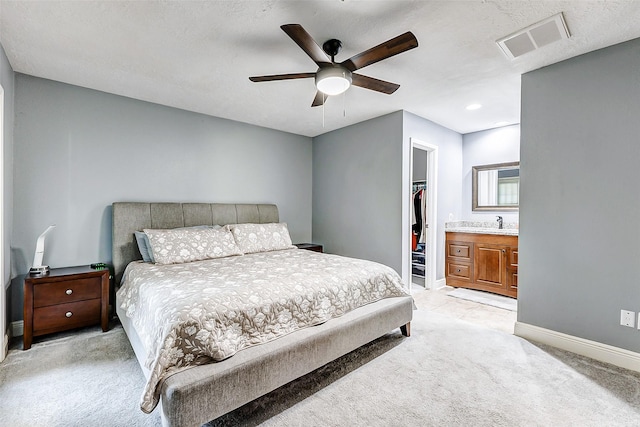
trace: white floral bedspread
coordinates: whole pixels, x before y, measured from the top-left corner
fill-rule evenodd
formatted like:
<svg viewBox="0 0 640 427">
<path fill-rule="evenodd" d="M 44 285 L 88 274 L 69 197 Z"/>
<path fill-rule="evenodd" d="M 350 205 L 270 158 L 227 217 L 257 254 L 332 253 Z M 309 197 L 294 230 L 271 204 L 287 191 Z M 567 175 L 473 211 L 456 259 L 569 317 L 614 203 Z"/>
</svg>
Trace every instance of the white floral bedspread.
<svg viewBox="0 0 640 427">
<path fill-rule="evenodd" d="M 118 296 L 149 354 L 146 366 L 151 372 L 141 400 L 141 409 L 148 413 L 154 409 L 158 401 L 160 382 L 167 376 L 189 366 L 223 360 L 244 348 L 266 342 L 302 328 L 322 323 L 356 308 L 381 299 L 405 295 L 400 278 L 394 270 L 379 263 L 297 249 L 291 249 L 170 265 L 157 265 L 139 262 L 132 263 L 127 267 Z"/>
</svg>

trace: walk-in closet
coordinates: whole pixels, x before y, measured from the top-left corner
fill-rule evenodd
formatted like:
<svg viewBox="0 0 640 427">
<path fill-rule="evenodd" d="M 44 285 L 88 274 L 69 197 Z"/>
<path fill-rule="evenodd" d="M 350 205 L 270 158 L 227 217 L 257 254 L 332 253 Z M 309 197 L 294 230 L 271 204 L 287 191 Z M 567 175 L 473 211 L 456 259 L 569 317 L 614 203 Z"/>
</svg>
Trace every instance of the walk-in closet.
<svg viewBox="0 0 640 427">
<path fill-rule="evenodd" d="M 426 261 L 427 247 L 428 219 L 428 211 L 427 207 L 428 199 L 427 171 L 428 163 L 428 152 L 419 148 L 413 147 L 413 169 L 411 199 L 411 267 L 412 283 L 424 287 L 426 286 L 425 280 L 428 264 Z"/>
</svg>

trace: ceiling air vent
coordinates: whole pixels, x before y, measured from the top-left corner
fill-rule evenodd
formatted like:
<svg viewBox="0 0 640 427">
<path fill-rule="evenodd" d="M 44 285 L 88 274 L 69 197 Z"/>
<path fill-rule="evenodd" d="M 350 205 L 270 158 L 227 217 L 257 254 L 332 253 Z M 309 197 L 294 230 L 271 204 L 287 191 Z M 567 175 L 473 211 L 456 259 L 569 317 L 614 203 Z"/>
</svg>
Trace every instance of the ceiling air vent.
<svg viewBox="0 0 640 427">
<path fill-rule="evenodd" d="M 551 43 L 564 39 L 568 39 L 570 35 L 562 13 L 560 13 L 551 17 L 518 31 L 510 35 L 496 41 L 507 57 L 514 59 Z"/>
</svg>

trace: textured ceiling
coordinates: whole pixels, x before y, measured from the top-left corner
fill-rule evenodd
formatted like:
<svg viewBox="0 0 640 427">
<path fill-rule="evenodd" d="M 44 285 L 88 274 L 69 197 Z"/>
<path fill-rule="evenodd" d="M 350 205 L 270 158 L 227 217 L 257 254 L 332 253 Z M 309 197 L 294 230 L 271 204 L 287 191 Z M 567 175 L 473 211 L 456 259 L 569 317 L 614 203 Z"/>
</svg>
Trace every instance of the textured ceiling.
<svg viewBox="0 0 640 427">
<path fill-rule="evenodd" d="M 524 1 L 479 0 L 473 1 L 338 1 L 169 1 L 0 1 L 0 39 L 14 71 L 174 107 L 309 136 L 314 136 L 377 116 L 404 109 L 463 134 L 495 127 L 497 122 L 519 123 L 520 112 L 520 74 L 584 53 L 640 37 L 640 1 Z M 324 107 L 310 108 L 315 92 L 313 79 L 260 83 L 249 82 L 248 76 L 315 71 L 317 67 L 279 27 L 289 23 L 300 23 L 320 45 L 330 37 L 342 40 L 344 48 L 335 60 L 340 61 L 409 30 L 415 33 L 420 47 L 360 70 L 361 74 L 401 84 L 400 89 L 391 96 L 356 87 L 339 96 L 330 98 Z M 507 59 L 494 41 L 562 11 L 572 37 L 513 60 Z M 481 103 L 483 108 L 471 112 L 464 109 L 469 103 Z"/>
</svg>

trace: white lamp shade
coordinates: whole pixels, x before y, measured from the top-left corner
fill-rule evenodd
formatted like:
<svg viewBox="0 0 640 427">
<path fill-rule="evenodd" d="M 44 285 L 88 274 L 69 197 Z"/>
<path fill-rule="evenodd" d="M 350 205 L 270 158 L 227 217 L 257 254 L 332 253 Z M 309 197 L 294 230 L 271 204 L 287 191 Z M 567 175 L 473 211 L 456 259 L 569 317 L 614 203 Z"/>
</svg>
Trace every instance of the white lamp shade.
<svg viewBox="0 0 640 427">
<path fill-rule="evenodd" d="M 321 68 L 316 74 L 315 80 L 317 89 L 324 94 L 331 96 L 340 94 L 346 91 L 350 87 L 352 80 L 351 72 L 345 68 L 339 67 L 328 67 L 324 68 Z"/>
</svg>

